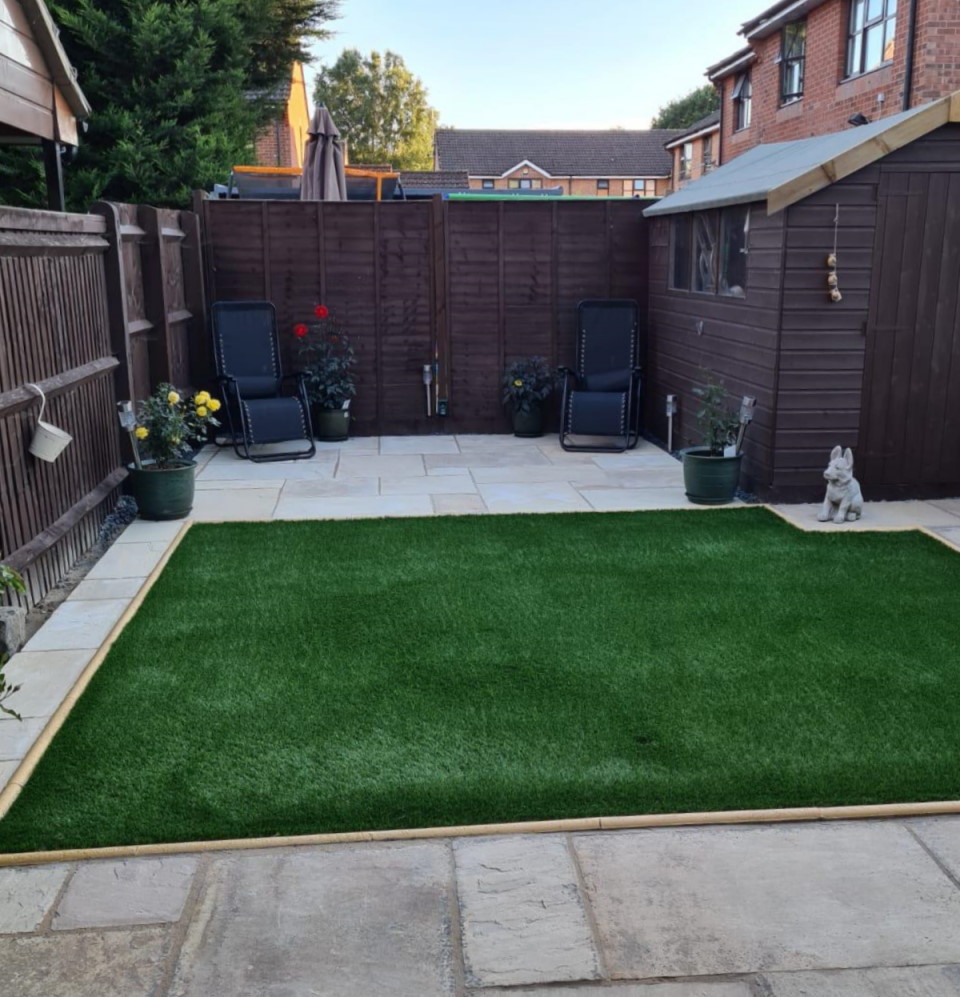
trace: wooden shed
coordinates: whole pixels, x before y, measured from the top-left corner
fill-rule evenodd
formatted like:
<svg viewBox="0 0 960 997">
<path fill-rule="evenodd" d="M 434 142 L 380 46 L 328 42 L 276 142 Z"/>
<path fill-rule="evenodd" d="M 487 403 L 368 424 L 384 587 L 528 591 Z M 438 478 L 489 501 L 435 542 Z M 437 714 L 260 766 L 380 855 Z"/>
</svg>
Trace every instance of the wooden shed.
<svg viewBox="0 0 960 997">
<path fill-rule="evenodd" d="M 59 40 L 59 33 L 43 0 L 0 0 L 0 144 L 41 144 L 43 148 L 49 208 L 64 211 L 61 153 L 63 148 L 78 145 L 78 122 L 89 115 L 90 107 L 76 80 L 76 74 Z"/>
<path fill-rule="evenodd" d="M 649 431 L 666 439 L 666 395 L 680 396 L 674 445 L 698 443 L 693 388 L 704 382 L 707 369 L 733 393 L 757 396 L 757 415 L 745 446 L 743 487 L 768 500 L 802 501 L 822 498 L 822 470 L 834 444 L 853 447 L 857 473 L 867 498 L 960 496 L 960 98 L 959 94 L 847 131 L 797 141 L 759 146 L 645 210 L 651 220 L 650 317 L 646 416 Z"/>
</svg>

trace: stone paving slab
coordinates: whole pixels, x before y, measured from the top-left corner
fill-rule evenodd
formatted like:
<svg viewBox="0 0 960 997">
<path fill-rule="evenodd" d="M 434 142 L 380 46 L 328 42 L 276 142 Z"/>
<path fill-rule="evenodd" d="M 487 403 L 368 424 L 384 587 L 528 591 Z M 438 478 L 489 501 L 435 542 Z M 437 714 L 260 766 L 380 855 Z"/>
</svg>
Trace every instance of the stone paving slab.
<svg viewBox="0 0 960 997">
<path fill-rule="evenodd" d="M 746 982 L 705 981 L 701 982 L 682 982 L 627 984 L 611 985 L 603 983 L 568 986 L 570 985 L 525 988 L 518 990 L 485 989 L 469 991 L 467 997 L 537 997 L 757 997 L 756 991 Z"/>
<path fill-rule="evenodd" d="M 910 828 L 930 850 L 955 879 L 960 883 L 960 817 L 932 817 L 916 819 L 908 824 Z"/>
<path fill-rule="evenodd" d="M 48 718 L 44 717 L 34 718 L 25 718 L 21 721 L 0 714 L 0 761 L 20 761 L 47 724 Z"/>
<path fill-rule="evenodd" d="M 461 474 L 437 475 L 430 475 L 408 478 L 381 478 L 381 495 L 391 495 L 436 494 L 477 493 L 476 484 L 468 471 Z"/>
<path fill-rule="evenodd" d="M 525 483 L 500 483 L 478 484 L 478 490 L 490 513 L 527 513 L 581 511 L 589 511 L 590 507 L 580 494 L 568 483 L 563 481 L 551 482 Z"/>
<path fill-rule="evenodd" d="M 182 855 L 111 861 L 97 861 L 81 865 L 71 881 L 57 909 L 52 926 L 57 931 L 78 928 L 127 926 L 177 921 L 181 916 L 199 861 L 197 856 Z"/>
<path fill-rule="evenodd" d="M 38 651 L 24 651 L 15 655 L 5 669 L 6 678 L 10 685 L 21 685 L 20 690 L 9 698 L 5 704 L 25 717 L 48 717 L 53 714 L 95 654 L 92 648 L 78 650 Z"/>
<path fill-rule="evenodd" d="M 159 562 L 169 545 L 169 539 L 155 541 L 122 543 L 113 545 L 86 575 L 86 579 L 143 578 L 150 574 Z"/>
<path fill-rule="evenodd" d="M 912 500 L 892 502 L 866 502 L 861 519 L 839 525 L 829 521 L 821 523 L 817 520 L 820 504 L 775 505 L 775 508 L 797 527 L 805 531 L 816 532 L 827 532 L 834 530 L 857 531 L 883 529 L 912 529 L 919 526 L 930 527 L 946 527 L 960 525 L 955 514 L 943 508 L 943 501 L 936 505 L 930 502 Z"/>
<path fill-rule="evenodd" d="M 235 491 L 229 490 L 198 490 L 195 495 L 191 518 L 198 522 L 244 521 L 270 520 L 279 499 L 281 482 L 277 482 L 274 488 L 243 489 Z"/>
<path fill-rule="evenodd" d="M 475 986 L 503 986 L 600 978 L 600 969 L 588 919 L 579 891 L 575 867 L 563 836 L 511 836 L 457 840 L 454 849 L 467 984 Z"/>
<path fill-rule="evenodd" d="M 133 523 L 129 524 L 114 543 L 149 542 L 168 542 L 173 540 L 183 526 L 183 520 L 151 521 L 137 518 Z"/>
<path fill-rule="evenodd" d="M 283 499 L 296 498 L 316 498 L 361 496 L 370 497 L 379 495 L 379 478 L 361 478 L 339 479 L 331 478 L 327 479 L 288 481 L 283 488 L 282 495 Z"/>
<path fill-rule="evenodd" d="M 169 928 L 148 928 L 129 931 L 67 934 L 56 936 L 23 936 L 0 939 L 0 992 L 5 997 L 157 997 L 170 945 Z M 226 997 L 226 993 L 211 991 L 205 997 Z"/>
<path fill-rule="evenodd" d="M 84 601 L 110 599 L 131 599 L 137 594 L 146 579 L 139 577 L 126 578 L 83 580 L 70 594 L 67 601 Z"/>
<path fill-rule="evenodd" d="M 0 869 L 0 935 L 36 931 L 55 901 L 71 869 L 68 864 L 53 864 L 30 867 Z M 0 979 L 3 974 L 3 965 L 0 959 Z"/>
<path fill-rule="evenodd" d="M 960 997 L 960 966 L 944 967 L 922 967 L 855 970 L 827 972 L 766 975 L 759 982 L 763 997 Z"/>
<path fill-rule="evenodd" d="M 412 477 L 425 475 L 425 465 L 421 455 L 375 456 L 354 455 L 346 454 L 341 457 L 337 466 L 336 478 L 361 478 Z"/>
<path fill-rule="evenodd" d="M 277 520 L 376 518 L 383 517 L 428 516 L 434 513 L 429 494 L 419 495 L 390 495 L 363 497 L 302 498 L 281 496 L 273 516 Z"/>
<path fill-rule="evenodd" d="M 663 829 L 618 834 L 578 836 L 574 842 L 598 924 L 604 956 L 613 977 L 634 979 L 793 970 L 952 963 L 960 960 L 960 891 L 901 824 L 881 822 L 852 822 L 841 825 Z"/>
<path fill-rule="evenodd" d="M 240 853 L 214 858 L 207 872 L 204 894 L 185 938 L 169 997 L 260 997 L 451 997 L 455 992 L 451 943 L 451 858 L 448 846 L 437 842 L 388 847 L 365 845 L 358 848 L 298 849 Z"/>
<path fill-rule="evenodd" d="M 104 599 L 88 601 L 64 601 L 23 648 L 25 652 L 57 650 L 99 649 L 129 604 L 130 599 Z"/>
<path fill-rule="evenodd" d="M 454 436 L 409 436 L 385 437 L 381 438 L 379 451 L 381 455 L 439 454 L 458 454 L 460 451 Z"/>
<path fill-rule="evenodd" d="M 435 513 L 441 515 L 482 514 L 488 512 L 481 497 L 477 494 L 438 494 L 431 497 Z"/>
</svg>

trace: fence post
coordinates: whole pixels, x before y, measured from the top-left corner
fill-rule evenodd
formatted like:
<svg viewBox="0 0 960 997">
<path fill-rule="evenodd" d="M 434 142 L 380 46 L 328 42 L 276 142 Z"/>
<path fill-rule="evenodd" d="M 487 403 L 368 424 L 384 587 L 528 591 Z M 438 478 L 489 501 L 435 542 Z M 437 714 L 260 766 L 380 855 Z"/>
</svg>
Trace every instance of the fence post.
<svg viewBox="0 0 960 997">
<path fill-rule="evenodd" d="M 180 226 L 185 235 L 181 248 L 181 270 L 185 308 L 191 313 L 188 355 L 190 371 L 190 382 L 193 387 L 209 386 L 213 378 L 210 359 L 210 346 L 207 323 L 207 311 L 204 278 L 201 225 L 199 216 L 196 212 L 180 211 Z"/>
<path fill-rule="evenodd" d="M 137 208 L 138 222 L 145 234 L 141 247 L 141 264 L 145 318 L 151 323 L 153 334 L 150 341 L 149 358 L 152 384 L 171 381 L 175 365 L 171 353 L 170 325 L 168 320 L 169 306 L 167 299 L 167 277 L 163 246 L 163 235 L 160 213 L 157 208 L 142 205 Z"/>
<path fill-rule="evenodd" d="M 437 372 L 437 399 L 446 399 L 449 411 L 451 388 L 451 365 L 449 324 L 447 304 L 448 296 L 447 265 L 447 231 L 448 217 L 446 207 L 441 195 L 434 195 L 430 200 L 431 218 L 432 252 L 434 333 L 436 348 Z"/>
<path fill-rule="evenodd" d="M 127 304 L 127 282 L 123 259 L 123 243 L 119 213 L 115 204 L 99 200 L 90 207 L 90 213 L 104 218 L 106 227 L 105 235 L 109 245 L 104 255 L 104 260 L 108 315 L 111 349 L 119 362 L 114 375 L 117 400 L 135 400 L 134 384 Z M 133 456 L 125 450 L 124 460 Z M 129 448 L 128 441 L 123 441 L 125 447 Z"/>
</svg>

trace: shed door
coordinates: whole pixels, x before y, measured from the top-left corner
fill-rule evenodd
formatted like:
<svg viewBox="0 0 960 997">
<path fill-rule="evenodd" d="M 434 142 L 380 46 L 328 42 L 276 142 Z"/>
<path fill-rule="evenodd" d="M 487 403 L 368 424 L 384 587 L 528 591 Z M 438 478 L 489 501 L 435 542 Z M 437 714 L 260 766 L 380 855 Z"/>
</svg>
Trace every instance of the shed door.
<svg viewBox="0 0 960 997">
<path fill-rule="evenodd" d="M 901 172 L 886 169 L 881 173 L 879 211 L 865 357 L 864 398 L 857 475 L 866 486 L 934 491 L 937 485 L 960 482 L 960 311 L 957 304 L 960 285 L 960 172 Z"/>
</svg>

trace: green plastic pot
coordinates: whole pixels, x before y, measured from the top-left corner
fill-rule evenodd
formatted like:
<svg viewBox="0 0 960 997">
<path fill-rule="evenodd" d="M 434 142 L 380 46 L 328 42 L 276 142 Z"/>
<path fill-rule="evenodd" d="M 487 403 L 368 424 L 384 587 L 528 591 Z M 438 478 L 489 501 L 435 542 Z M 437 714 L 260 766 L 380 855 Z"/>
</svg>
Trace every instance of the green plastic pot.
<svg viewBox="0 0 960 997">
<path fill-rule="evenodd" d="M 348 439 L 349 431 L 349 409 L 315 409 L 313 416 L 315 437 L 322 441 L 342 441 Z"/>
<path fill-rule="evenodd" d="M 150 520 L 169 520 L 185 518 L 192 509 L 195 489 L 195 465 L 193 461 L 180 461 L 169 467 L 159 468 L 151 462 L 144 462 L 142 470 L 128 464 L 131 489 L 141 517 Z"/>
<path fill-rule="evenodd" d="M 513 415 L 513 423 L 514 435 L 518 437 L 531 438 L 543 436 L 543 410 L 537 405 L 528 411 L 514 410 Z"/>
<path fill-rule="evenodd" d="M 742 453 L 734 456 L 714 456 L 708 447 L 692 447 L 681 450 L 685 491 L 687 498 L 695 504 L 708 505 L 720 505 L 732 502 L 739 484 Z"/>
</svg>

